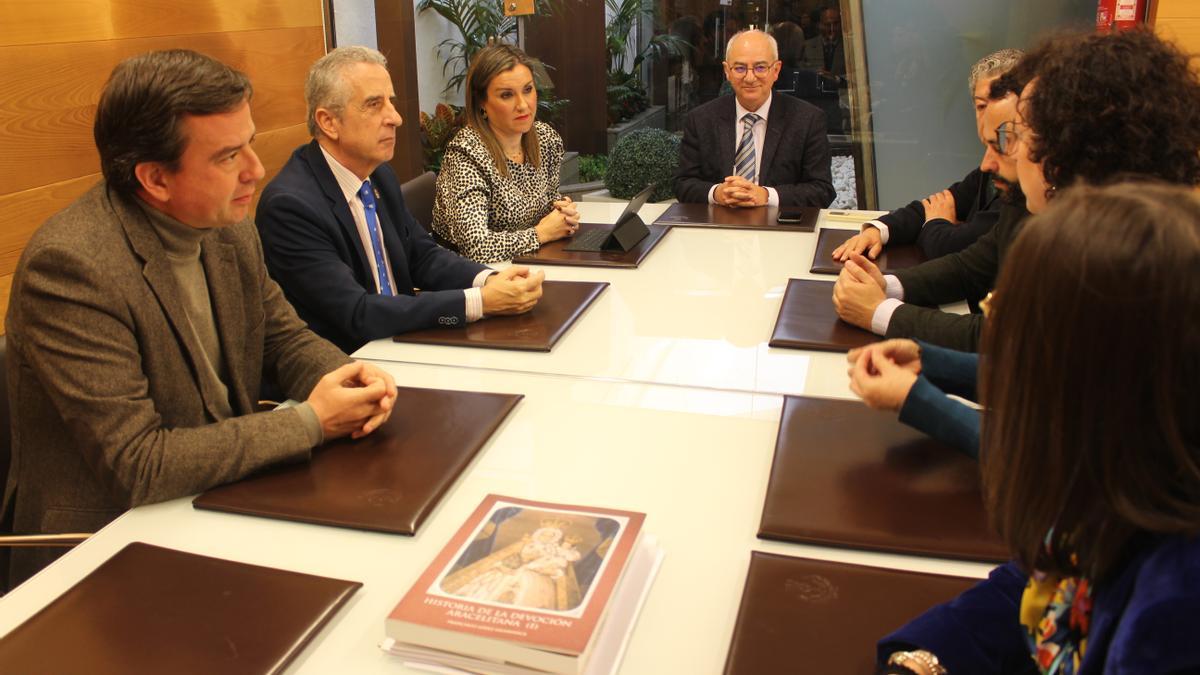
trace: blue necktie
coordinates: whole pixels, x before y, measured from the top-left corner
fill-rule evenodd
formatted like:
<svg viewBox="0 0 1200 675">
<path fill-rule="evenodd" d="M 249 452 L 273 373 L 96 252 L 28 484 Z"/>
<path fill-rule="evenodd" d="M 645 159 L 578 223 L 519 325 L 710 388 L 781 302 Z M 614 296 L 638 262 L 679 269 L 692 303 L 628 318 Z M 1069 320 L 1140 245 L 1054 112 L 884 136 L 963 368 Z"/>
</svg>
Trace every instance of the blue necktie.
<svg viewBox="0 0 1200 675">
<path fill-rule="evenodd" d="M 394 295 L 388 276 L 387 268 L 383 256 L 382 238 L 379 229 L 376 211 L 376 204 L 370 182 L 365 180 L 357 194 L 363 203 L 367 227 L 371 242 L 379 283 L 379 291 L 381 295 L 388 296 Z"/>
<path fill-rule="evenodd" d="M 742 117 L 744 131 L 735 155 L 734 168 L 734 173 L 745 178 L 752 183 L 757 182 L 755 166 L 756 162 L 753 132 L 754 125 L 761 118 L 753 113 L 748 113 Z"/>
</svg>

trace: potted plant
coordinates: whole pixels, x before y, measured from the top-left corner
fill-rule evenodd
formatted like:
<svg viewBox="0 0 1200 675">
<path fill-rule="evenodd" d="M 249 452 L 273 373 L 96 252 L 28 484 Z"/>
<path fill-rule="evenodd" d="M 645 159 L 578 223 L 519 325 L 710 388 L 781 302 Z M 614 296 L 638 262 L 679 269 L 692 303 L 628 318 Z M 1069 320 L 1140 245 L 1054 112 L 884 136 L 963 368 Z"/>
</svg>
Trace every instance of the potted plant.
<svg viewBox="0 0 1200 675">
<path fill-rule="evenodd" d="M 620 199 L 630 199 L 651 183 L 657 184 L 657 188 L 651 197 L 651 201 L 661 201 L 673 197 L 673 177 L 678 165 L 680 140 L 677 135 L 661 129 L 643 129 L 632 132 L 619 141 L 608 157 L 608 164 L 604 180 L 611 196 Z"/>
</svg>

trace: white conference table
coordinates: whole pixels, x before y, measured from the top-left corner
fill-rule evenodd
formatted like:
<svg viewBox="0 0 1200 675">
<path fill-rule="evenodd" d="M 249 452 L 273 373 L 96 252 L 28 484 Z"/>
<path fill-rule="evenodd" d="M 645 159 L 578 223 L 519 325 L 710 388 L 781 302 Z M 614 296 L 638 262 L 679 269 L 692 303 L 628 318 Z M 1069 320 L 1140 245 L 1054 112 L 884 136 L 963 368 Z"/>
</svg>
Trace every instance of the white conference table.
<svg viewBox="0 0 1200 675">
<path fill-rule="evenodd" d="M 554 374 L 754 392 L 850 397 L 843 354 L 771 348 L 768 344 L 789 277 L 834 281 L 834 276 L 808 274 L 817 240 L 816 233 L 673 227 L 637 269 L 627 269 L 549 265 L 533 267 L 544 271 L 548 280 L 608 281 L 610 285 L 548 354 L 486 349 L 397 343 L 389 339 L 375 340 L 354 353 L 357 358 L 400 363 L 425 363 L 457 367 Z M 578 203 L 585 222 L 614 222 L 624 208 L 620 203 L 586 202 Z M 648 204 L 638 213 L 650 223 L 669 207 L 664 204 Z M 824 211 L 818 227 L 855 228 L 855 222 L 834 222 Z M 862 222 L 881 212 L 863 212 Z"/>
<path fill-rule="evenodd" d="M 289 668 L 290 673 L 397 673 L 405 667 L 377 649 L 387 614 L 485 494 L 646 511 L 646 530 L 658 536 L 667 556 L 635 629 L 621 669 L 623 673 L 716 673 L 723 668 L 751 550 L 919 571 L 983 578 L 990 565 L 764 541 L 756 539 L 784 392 L 850 399 L 843 355 L 766 347 L 788 277 L 807 278 L 817 235 L 792 232 L 673 228 L 637 270 L 546 266 L 547 278 L 609 281 L 611 286 L 549 354 L 413 345 L 377 340 L 355 354 L 377 362 L 407 386 L 520 393 L 526 396 L 452 488 L 414 538 L 193 510 L 189 498 L 133 509 L 0 600 L 0 635 L 6 634 L 132 540 L 223 558 L 364 582 L 364 586 Z M 616 220 L 621 204 L 583 203 L 587 221 Z M 649 204 L 641 213 L 649 223 L 667 207 Z M 821 225 L 853 229 L 853 221 L 828 222 L 823 214 Z"/>
<path fill-rule="evenodd" d="M 413 538 L 195 510 L 189 498 L 133 509 L 0 600 L 0 635 L 7 633 L 129 542 L 140 541 L 211 556 L 363 582 L 364 586 L 290 666 L 288 673 L 407 673 L 399 661 L 376 648 L 384 635 L 384 619 L 438 551 L 488 492 L 546 501 L 615 507 L 646 512 L 646 531 L 657 536 L 667 556 L 634 629 L 621 673 L 718 673 L 723 668 L 751 551 L 756 550 L 901 569 L 983 578 L 990 565 L 762 541 L 755 538 L 770 468 L 782 398 L 774 395 L 417 364 L 382 363 L 399 381 L 412 386 L 481 391 L 519 392 L 525 397 Z"/>
</svg>

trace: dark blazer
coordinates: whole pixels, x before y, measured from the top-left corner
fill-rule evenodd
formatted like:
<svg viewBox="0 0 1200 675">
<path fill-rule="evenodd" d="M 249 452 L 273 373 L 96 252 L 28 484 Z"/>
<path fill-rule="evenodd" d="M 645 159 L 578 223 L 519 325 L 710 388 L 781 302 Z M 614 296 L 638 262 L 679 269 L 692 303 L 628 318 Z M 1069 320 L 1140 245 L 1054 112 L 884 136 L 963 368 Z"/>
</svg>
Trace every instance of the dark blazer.
<svg viewBox="0 0 1200 675">
<path fill-rule="evenodd" d="M 777 189 L 781 206 L 806 206 L 827 207 L 836 197 L 831 175 L 831 153 L 827 138 L 824 114 L 816 107 L 799 99 L 776 92 L 772 97 L 767 119 L 759 184 Z M 739 139 L 735 132 L 735 97 L 728 94 L 698 107 L 688 114 L 680 150 L 679 165 L 674 178 L 675 195 L 680 202 L 707 203 L 710 188 L 732 174 L 734 156 Z"/>
<path fill-rule="evenodd" d="M 886 332 L 888 338 L 911 338 L 962 351 L 977 351 L 983 322 L 982 315 L 977 313 L 963 315 L 947 313 L 937 309 L 938 305 L 962 301 L 976 303 L 993 289 L 1003 259 L 1028 215 L 1023 202 L 1016 204 L 1005 204 L 995 226 L 973 244 L 962 251 L 941 257 L 895 273 L 904 288 L 904 303 L 894 311 Z"/>
<path fill-rule="evenodd" d="M 23 533 L 92 532 L 132 507 L 193 494 L 243 477 L 273 463 L 308 459 L 312 441 L 299 413 L 289 410 L 253 414 L 263 374 L 269 374 L 290 397 L 303 401 L 321 376 L 350 361 L 343 352 L 306 329 L 264 268 L 258 237 L 250 220 L 213 231 L 201 240 L 201 256 L 226 369 L 229 405 L 237 417 L 218 422 L 217 395 L 197 373 L 205 356 L 190 325 L 180 289 L 158 235 L 139 205 L 107 191 L 103 181 L 37 230 L 24 251 L 14 277 L 7 321 L 7 374 L 12 411 L 13 462 L 3 503 L 15 504 L 14 529 Z M 42 548 L 14 551 L 11 578 L 18 582 L 61 554 L 61 550 Z"/>
<path fill-rule="evenodd" d="M 378 295 L 368 259 L 345 198 L 316 141 L 297 148 L 278 175 L 265 188 L 255 216 L 269 270 L 303 320 L 316 332 L 349 353 L 371 340 L 429 327 L 465 324 L 465 299 L 462 289 L 470 287 L 477 273 L 486 268 L 437 245 L 406 209 L 395 172 L 385 163 L 369 176 L 378 195 L 376 212 L 396 287 L 397 296 Z"/>
<path fill-rule="evenodd" d="M 888 246 L 916 243 L 930 260 L 965 249 L 993 227 L 998 220 L 1002 201 L 997 190 L 991 187 L 991 175 L 976 168 L 961 180 L 948 187 L 955 200 L 957 225 L 941 218 L 926 223 L 925 208 L 919 199 L 878 218 L 889 228 Z"/>
<path fill-rule="evenodd" d="M 1103 673 L 1194 673 L 1200 671 L 1200 640 L 1195 639 L 1196 616 L 1200 613 L 1200 538 L 1181 536 L 1148 536 L 1131 547 L 1129 560 L 1108 578 L 1093 585 L 1092 608 L 1086 651 L 1078 673 L 1082 675 L 1099 675 Z M 1029 577 L 1013 562 L 995 569 L 988 578 L 948 603 L 934 607 L 879 642 L 876 655 L 881 663 L 894 651 L 918 648 L 934 653 L 951 673 L 993 674 L 1036 673 L 1019 615 L 1020 600 Z"/>
<path fill-rule="evenodd" d="M 919 343 L 921 348 L 921 372 L 916 382 L 909 392 L 899 412 L 900 421 L 960 450 L 971 457 L 978 458 L 980 443 L 980 412 L 946 395 L 951 394 L 977 402 L 978 355 L 941 348 L 925 343 Z"/>
</svg>

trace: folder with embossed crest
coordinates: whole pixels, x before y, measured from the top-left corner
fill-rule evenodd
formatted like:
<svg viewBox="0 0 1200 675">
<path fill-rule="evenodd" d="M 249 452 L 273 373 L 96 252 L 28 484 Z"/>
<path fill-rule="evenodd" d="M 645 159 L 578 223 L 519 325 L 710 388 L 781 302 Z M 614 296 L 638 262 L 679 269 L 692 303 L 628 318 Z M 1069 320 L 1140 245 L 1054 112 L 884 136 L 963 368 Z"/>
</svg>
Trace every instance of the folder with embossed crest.
<svg viewBox="0 0 1200 675">
<path fill-rule="evenodd" d="M 813 262 L 809 272 L 816 274 L 839 274 L 844 263 L 833 260 L 832 255 L 834 250 L 858 232 L 857 230 L 822 228 L 819 235 Z M 875 263 L 884 274 L 897 270 L 912 267 L 926 261 L 926 257 L 917 245 L 906 245 L 885 247 Z"/>
<path fill-rule="evenodd" d="M 753 552 L 724 672 L 728 675 L 756 675 L 764 673 L 823 673 L 841 675 L 871 675 L 875 674 L 875 642 L 934 605 L 950 600 L 980 580 L 888 569 Z"/>
<path fill-rule="evenodd" d="M 219 559 L 136 542 L 130 543 L 32 617 L 0 639 L 0 673 L 88 673 L 92 675 L 143 673 L 250 675 L 282 672 L 362 584 Z"/>
<path fill-rule="evenodd" d="M 824 351 L 845 351 L 878 341 L 882 339 L 872 333 L 845 322 L 838 317 L 832 302 L 832 297 L 834 282 L 793 279 L 789 279 L 769 344 L 769 346 Z"/>
<path fill-rule="evenodd" d="M 409 332 L 394 337 L 395 342 L 451 346 L 549 352 L 558 341 L 608 285 L 606 282 L 554 281 L 543 281 L 543 295 L 533 309 L 523 314 L 510 316 L 495 316 L 462 326 L 450 326 Z"/>
<path fill-rule="evenodd" d="M 978 461 L 899 422 L 894 413 L 873 411 L 860 402 L 786 396 L 758 536 L 762 538 L 801 543 L 877 550 L 906 554 L 987 561 L 1003 561 L 1009 558 L 1007 548 L 989 525 L 982 500 Z"/>
<path fill-rule="evenodd" d="M 339 438 L 315 450 L 309 462 L 274 467 L 240 481 L 209 490 L 192 502 L 198 508 L 350 528 L 412 535 L 523 396 L 519 395 L 399 387 L 396 403 L 388 421 L 373 433 L 360 439 Z"/>
<path fill-rule="evenodd" d="M 797 223 L 778 223 L 779 207 L 766 206 L 746 208 L 735 208 L 712 204 L 684 203 L 672 204 L 654 223 L 682 227 L 746 229 L 760 229 L 786 231 L 811 232 L 815 226 L 820 214 L 820 209 L 813 207 L 801 207 L 787 210 L 799 211 L 802 215 L 801 221 Z"/>
</svg>

